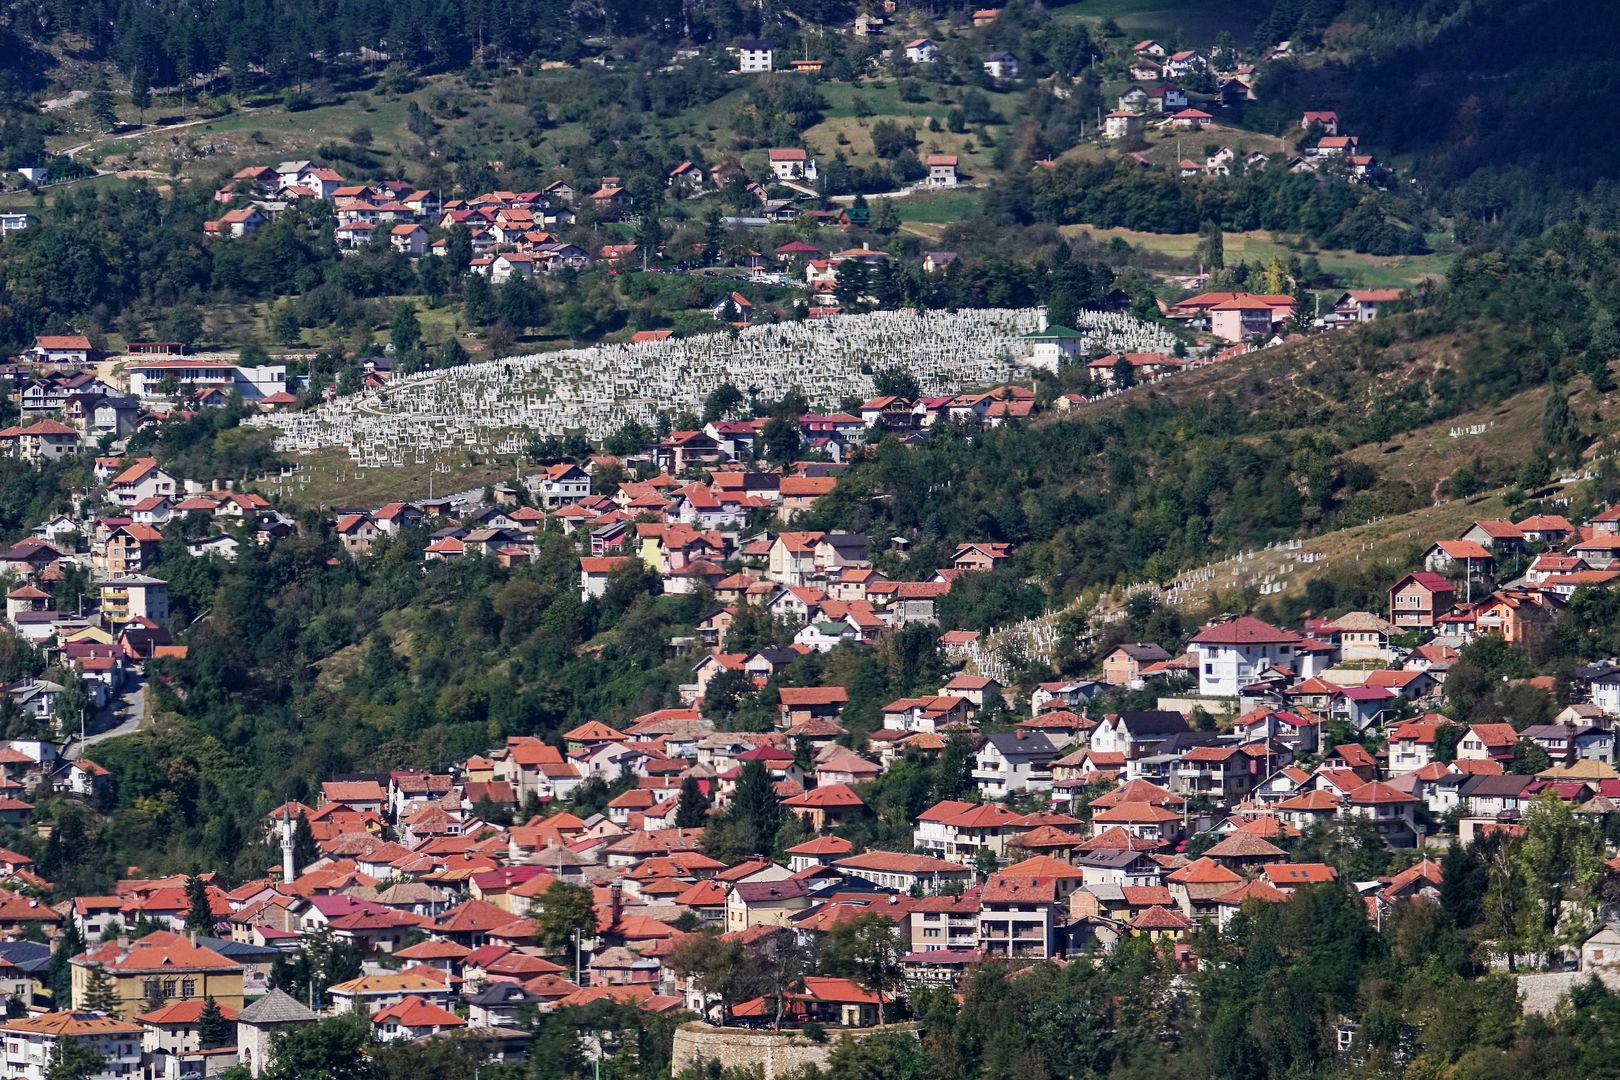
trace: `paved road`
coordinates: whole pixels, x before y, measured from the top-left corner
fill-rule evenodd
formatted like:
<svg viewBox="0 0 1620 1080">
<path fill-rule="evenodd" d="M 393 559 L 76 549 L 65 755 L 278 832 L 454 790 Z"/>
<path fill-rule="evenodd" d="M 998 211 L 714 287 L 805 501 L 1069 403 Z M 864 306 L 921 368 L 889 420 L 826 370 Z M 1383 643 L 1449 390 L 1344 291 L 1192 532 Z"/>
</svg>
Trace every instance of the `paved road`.
<svg viewBox="0 0 1620 1080">
<path fill-rule="evenodd" d="M 141 678 L 130 688 L 113 700 L 89 725 L 91 732 L 82 743 L 75 743 L 68 749 L 67 756 L 73 758 L 80 756 L 83 748 L 114 738 L 135 733 L 139 728 L 145 714 L 147 688 L 145 679 Z"/>
</svg>

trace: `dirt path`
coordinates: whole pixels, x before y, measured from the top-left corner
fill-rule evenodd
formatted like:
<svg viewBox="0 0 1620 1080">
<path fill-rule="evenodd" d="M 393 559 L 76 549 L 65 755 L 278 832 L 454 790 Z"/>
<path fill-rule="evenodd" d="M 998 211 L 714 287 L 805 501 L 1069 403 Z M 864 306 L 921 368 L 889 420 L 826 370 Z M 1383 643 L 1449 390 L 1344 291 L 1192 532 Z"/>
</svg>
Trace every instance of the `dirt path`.
<svg viewBox="0 0 1620 1080">
<path fill-rule="evenodd" d="M 109 132 L 62 151 L 64 155 L 70 157 L 99 144 L 133 138 L 141 138 L 180 130 L 213 122 L 224 117 L 215 117 L 200 118 L 149 128 L 139 128 L 133 131 Z M 235 110 L 234 115 L 247 114 L 257 110 L 249 108 Z"/>
</svg>

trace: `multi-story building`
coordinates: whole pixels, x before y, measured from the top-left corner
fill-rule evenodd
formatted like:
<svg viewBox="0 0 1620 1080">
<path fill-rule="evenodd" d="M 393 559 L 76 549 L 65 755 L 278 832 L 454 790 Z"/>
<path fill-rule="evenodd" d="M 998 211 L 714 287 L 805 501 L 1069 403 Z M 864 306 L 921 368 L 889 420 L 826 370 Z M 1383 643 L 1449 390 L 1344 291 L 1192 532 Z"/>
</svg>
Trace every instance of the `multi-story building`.
<svg viewBox="0 0 1620 1080">
<path fill-rule="evenodd" d="M 1304 642 L 1300 635 L 1272 626 L 1249 615 L 1209 624 L 1192 637 L 1189 648 L 1198 659 L 1198 690 L 1201 695 L 1213 697 L 1235 697 L 1267 667 L 1294 667 L 1297 648 Z"/>
<path fill-rule="evenodd" d="M 96 1071 L 82 1075 L 87 1080 L 118 1080 L 141 1075 L 143 1028 L 138 1024 L 89 1012 L 63 1010 L 9 1020 L 0 1026 L 4 1041 L 3 1057 L 6 1077 L 21 1080 L 42 1080 L 56 1074 L 52 1068 L 64 1044 L 84 1045 L 99 1055 L 102 1062 Z"/>
</svg>

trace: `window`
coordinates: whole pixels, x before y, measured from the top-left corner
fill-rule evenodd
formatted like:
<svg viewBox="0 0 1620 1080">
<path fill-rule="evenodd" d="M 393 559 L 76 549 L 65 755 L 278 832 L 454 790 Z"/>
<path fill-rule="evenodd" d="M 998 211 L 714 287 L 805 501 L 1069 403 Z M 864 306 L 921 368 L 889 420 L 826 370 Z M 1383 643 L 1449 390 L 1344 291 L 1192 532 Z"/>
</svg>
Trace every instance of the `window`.
<svg viewBox="0 0 1620 1080">
<path fill-rule="evenodd" d="M 175 996 L 176 992 L 176 980 L 171 978 L 163 980 L 162 985 L 163 993 L 166 998 L 171 998 Z"/>
<path fill-rule="evenodd" d="M 195 995 L 196 991 L 196 984 L 194 979 L 183 979 L 181 986 L 181 995 L 183 999 L 189 999 Z"/>
</svg>

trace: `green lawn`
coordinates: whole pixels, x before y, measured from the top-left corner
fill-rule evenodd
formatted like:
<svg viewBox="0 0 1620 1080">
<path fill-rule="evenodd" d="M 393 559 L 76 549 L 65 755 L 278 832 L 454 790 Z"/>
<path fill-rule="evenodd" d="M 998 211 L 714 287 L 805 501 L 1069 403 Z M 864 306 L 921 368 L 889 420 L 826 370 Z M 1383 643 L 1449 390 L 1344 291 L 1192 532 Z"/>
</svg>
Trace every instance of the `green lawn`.
<svg viewBox="0 0 1620 1080">
<path fill-rule="evenodd" d="M 893 200 L 896 212 L 902 222 L 932 224 L 951 224 L 977 212 L 982 204 L 982 193 L 975 190 L 957 190 Z"/>
<path fill-rule="evenodd" d="M 822 83 L 819 88 L 827 103 L 823 113 L 829 119 L 847 118 L 864 115 L 870 117 L 942 117 L 973 87 L 940 85 L 919 77 L 914 79 L 928 96 L 926 101 L 905 101 L 901 99 L 897 80 L 889 78 L 851 83 Z M 1020 94 L 994 90 L 978 89 L 1004 118 L 1015 117 Z"/>
<path fill-rule="evenodd" d="M 1374 256 L 1343 250 L 1308 250 L 1296 245 L 1298 238 L 1266 232 L 1229 233 L 1224 236 L 1224 251 L 1228 264 L 1246 260 L 1252 264 L 1267 261 L 1274 255 L 1286 260 L 1290 256 L 1314 256 L 1324 269 L 1339 278 L 1342 284 L 1372 287 L 1409 285 L 1426 277 L 1443 278 L 1451 256 L 1447 252 L 1436 252 L 1414 256 Z M 1116 228 L 1106 229 L 1079 225 L 1062 227 L 1067 235 L 1089 236 L 1101 244 L 1119 236 L 1138 248 L 1182 258 L 1191 258 L 1199 242 L 1198 234 L 1162 234 Z"/>
</svg>

